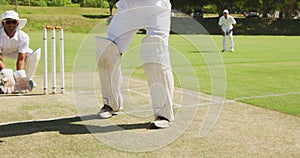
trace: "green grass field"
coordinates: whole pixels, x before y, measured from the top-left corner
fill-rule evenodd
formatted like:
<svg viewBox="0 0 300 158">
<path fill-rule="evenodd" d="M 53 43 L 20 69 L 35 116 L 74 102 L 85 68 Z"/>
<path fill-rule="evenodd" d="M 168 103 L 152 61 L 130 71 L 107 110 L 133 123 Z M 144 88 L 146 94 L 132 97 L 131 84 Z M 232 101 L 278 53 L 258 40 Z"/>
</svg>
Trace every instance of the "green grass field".
<svg viewBox="0 0 300 158">
<path fill-rule="evenodd" d="M 300 36 L 294 36 L 290 37 L 284 36 L 235 36 L 236 46 L 236 53 L 228 53 L 223 55 L 227 76 L 227 97 L 231 99 L 236 99 L 243 102 L 268 108 L 300 116 L 300 96 L 299 92 L 300 88 L 300 70 L 299 66 L 300 58 L 298 51 L 300 47 L 297 43 L 300 43 Z M 219 38 L 215 38 L 217 42 L 222 40 Z"/>
<path fill-rule="evenodd" d="M 227 81 L 226 84 L 226 98 L 236 100 L 247 103 L 295 115 L 300 116 L 300 96 L 299 92 L 300 86 L 300 69 L 299 65 L 300 59 L 299 48 L 300 36 L 235 36 L 236 51 L 233 53 L 229 52 L 221 53 L 224 61 Z M 170 45 L 184 54 L 184 56 L 188 58 L 196 72 L 199 80 L 200 91 L 209 94 L 211 93 L 210 76 L 207 65 L 203 60 L 201 53 L 193 53 L 198 51 L 181 37 L 173 34 L 170 39 Z M 211 36 L 216 43 L 218 48 L 221 49 L 221 36 Z"/>
<path fill-rule="evenodd" d="M 226 93 L 226 98 L 233 99 L 251 104 L 268 108 L 295 115 L 300 116 L 300 101 L 299 92 L 300 86 L 299 82 L 300 74 L 299 68 L 300 56 L 298 52 L 299 48 L 300 36 L 235 36 L 236 53 L 226 53 L 222 55 L 226 69 L 227 84 Z M 74 8 L 70 7 L 62 8 L 19 7 L 20 16 L 28 19 L 28 24 L 24 29 L 31 37 L 31 48 L 42 47 L 42 32 L 41 28 L 46 25 L 62 25 L 65 30 L 66 71 L 72 71 L 75 56 L 87 32 L 105 19 L 98 17 L 104 17 L 108 15 L 108 10 L 103 9 L 85 8 Z M 201 53 L 191 53 L 196 51 L 192 45 L 180 36 L 172 35 L 170 39 L 170 45 L 184 54 L 190 61 L 198 74 L 199 81 L 201 89 L 200 91 L 206 93 L 211 93 L 210 75 L 201 55 Z M 216 43 L 218 48 L 221 49 L 221 36 L 211 36 Z M 141 34 L 134 40 L 132 45 L 137 45 L 141 40 Z M 15 6 L 6 6 L 0 10 L 8 9 L 13 9 Z M 38 73 L 42 73 L 42 64 L 40 63 Z M 60 10 L 64 10 L 64 14 L 59 14 Z M 50 18 L 50 14 L 55 18 Z"/>
<path fill-rule="evenodd" d="M 228 52 L 222 54 L 225 66 L 226 76 L 226 98 L 236 100 L 247 103 L 276 110 L 282 112 L 300 116 L 300 101 L 299 97 L 300 81 L 300 54 L 298 54 L 300 38 L 299 36 L 235 36 L 236 50 L 234 53 Z M 192 64 L 197 74 L 199 81 L 200 91 L 206 93 L 211 94 L 210 75 L 201 55 L 201 53 L 190 53 L 196 50 L 186 41 L 177 35 L 172 35 L 170 39 L 170 45 L 180 51 Z M 66 33 L 65 38 L 66 55 L 65 62 L 66 71 L 71 72 L 73 69 L 74 60 L 80 45 L 86 34 Z M 32 42 L 32 48 L 42 47 L 41 33 L 30 33 Z M 221 48 L 221 37 L 217 36 L 212 36 L 220 50 Z M 138 45 L 143 37 L 143 35 L 137 35 L 132 45 Z M 38 71 L 41 75 L 43 69 L 41 62 Z M 143 75 L 142 70 L 139 75 Z"/>
<path fill-rule="evenodd" d="M 13 97 L 1 97 L 0 101 L 6 104 L 1 104 L 0 122 L 5 125 L 0 125 L 0 154 L 4 157 L 94 157 L 101 155 L 111 157 L 207 157 L 267 157 L 295 157 L 299 156 L 299 150 L 300 82 L 300 36 L 234 36 L 235 44 L 235 52 L 221 53 L 226 73 L 226 99 L 237 101 L 225 106 L 219 122 L 209 136 L 198 140 L 198 131 L 207 107 L 198 108 L 195 120 L 183 135 L 166 147 L 152 152 L 134 153 L 119 150 L 101 143 L 86 130 L 79 118 L 70 118 L 66 116 L 77 116 L 78 112 L 74 105 L 72 78 L 72 73 L 74 69 L 74 63 L 79 50 L 85 41 L 89 31 L 105 18 L 91 18 L 100 15 L 107 16 L 107 10 L 80 8 L 40 8 L 31 7 L 30 12 L 27 7 L 19 7 L 22 17 L 28 18 L 29 22 L 25 29 L 31 38 L 31 48 L 42 47 L 42 25 L 62 25 L 65 30 L 65 68 L 68 80 L 66 84 L 67 95 L 57 95 L 24 97 L 16 104 Z M 203 51 L 195 49 L 189 42 L 179 35 L 170 35 L 170 46 L 179 51 L 192 65 L 182 65 L 177 60 L 172 61 L 172 65 L 181 67 L 192 66 L 196 74 L 200 89 L 197 89 L 193 82 L 186 81 L 187 88 L 208 94 L 212 94 L 211 76 L 208 68 L 203 58 Z M 131 121 L 137 123 L 130 126 L 123 125 L 129 122 L 122 122 L 129 115 L 121 115 L 120 118 L 113 119 L 128 131 L 134 129 L 139 133 L 147 132 L 138 128 L 144 124 L 133 119 Z M 221 36 L 212 35 L 211 37 L 217 48 L 221 51 Z M 132 43 L 130 49 L 137 47 L 144 35 L 138 34 Z M 100 130 L 92 134 L 110 135 L 107 133 L 116 133 L 120 131 L 108 132 L 105 126 L 101 126 Z M 40 82 L 43 72 L 42 59 L 36 73 Z M 134 75 L 137 79 L 143 80 L 144 76 L 141 69 L 137 69 Z M 47 121 L 29 121 L 22 123 L 23 120 L 39 120 L 42 119 L 51 119 Z M 13 68 L 15 63 L 10 60 L 4 60 Z M 14 8 L 11 6 L 1 7 L 0 11 Z M 188 35 L 194 38 L 201 38 L 197 35 Z M 180 88 L 181 84 L 176 80 L 176 86 Z M 56 18 L 50 18 L 50 14 L 54 14 Z M 94 51 L 85 53 L 93 55 Z M 242 103 L 254 105 L 250 107 Z M 59 14 L 64 9 L 64 15 Z M 42 91 L 35 91 L 35 93 L 42 93 Z"/>
</svg>

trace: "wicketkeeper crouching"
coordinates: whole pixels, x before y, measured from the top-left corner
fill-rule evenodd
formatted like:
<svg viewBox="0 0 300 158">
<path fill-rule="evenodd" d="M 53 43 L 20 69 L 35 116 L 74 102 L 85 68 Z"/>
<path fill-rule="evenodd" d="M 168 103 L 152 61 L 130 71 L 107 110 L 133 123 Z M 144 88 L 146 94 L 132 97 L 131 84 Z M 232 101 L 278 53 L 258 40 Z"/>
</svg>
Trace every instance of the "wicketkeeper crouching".
<svg viewBox="0 0 300 158">
<path fill-rule="evenodd" d="M 0 81 L 1 91 L 3 93 L 9 94 L 12 93 L 27 93 L 31 92 L 35 84 L 32 80 L 39 62 L 40 58 L 40 48 L 33 51 L 29 47 L 29 36 L 24 32 L 20 29 L 26 25 L 28 19 L 20 19 L 18 13 L 12 10 L 8 10 L 2 14 L 0 28 L 0 70 L 2 77 Z M 16 61 L 16 70 L 14 73 L 12 69 L 8 69 L 4 63 L 3 58 L 5 57 L 17 60 Z"/>
</svg>

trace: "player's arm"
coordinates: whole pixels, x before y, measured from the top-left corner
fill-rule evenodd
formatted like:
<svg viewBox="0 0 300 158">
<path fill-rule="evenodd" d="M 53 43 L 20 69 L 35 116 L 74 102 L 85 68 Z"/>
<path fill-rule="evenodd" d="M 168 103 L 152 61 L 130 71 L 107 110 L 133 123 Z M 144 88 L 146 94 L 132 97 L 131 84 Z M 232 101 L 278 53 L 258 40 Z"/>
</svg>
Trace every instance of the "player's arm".
<svg viewBox="0 0 300 158">
<path fill-rule="evenodd" d="M 235 22 L 233 25 L 233 29 L 235 29 L 237 24 Z"/>
<path fill-rule="evenodd" d="M 225 36 L 225 33 L 222 28 L 222 25 L 219 25 L 219 28 L 223 36 Z"/>
<path fill-rule="evenodd" d="M 14 90 L 15 81 L 13 75 L 13 70 L 11 69 L 7 69 L 3 61 L 2 57 L 2 53 L 0 53 L 0 63 L 1 77 L 0 81 L 3 85 L 3 87 L 1 88 L 3 92 L 7 94 L 11 94 Z"/>
<path fill-rule="evenodd" d="M 235 29 L 236 25 L 237 24 L 232 24 L 232 28 L 233 29 L 229 30 L 229 33 L 233 31 Z"/>
<path fill-rule="evenodd" d="M 28 52 L 29 48 L 29 37 L 26 33 L 25 36 L 23 40 L 22 40 L 20 45 L 18 49 L 18 53 L 19 51 L 16 63 L 16 70 L 24 70 L 25 64 L 25 62 L 27 54 L 26 52 Z"/>
<path fill-rule="evenodd" d="M 6 66 L 3 61 L 2 57 L 2 53 L 0 53 L 0 72 L 1 70 L 6 68 Z"/>
<path fill-rule="evenodd" d="M 229 33 L 233 31 L 235 29 L 237 24 L 234 18 L 232 18 L 232 28 L 229 32 Z"/>
<path fill-rule="evenodd" d="M 219 18 L 218 26 L 223 36 L 225 36 L 225 33 L 222 28 L 223 23 L 222 22 L 222 18 L 223 17 Z"/>
<path fill-rule="evenodd" d="M 18 56 L 16 63 L 16 69 L 19 70 L 24 70 L 25 65 L 26 53 L 20 53 L 19 51 Z"/>
</svg>

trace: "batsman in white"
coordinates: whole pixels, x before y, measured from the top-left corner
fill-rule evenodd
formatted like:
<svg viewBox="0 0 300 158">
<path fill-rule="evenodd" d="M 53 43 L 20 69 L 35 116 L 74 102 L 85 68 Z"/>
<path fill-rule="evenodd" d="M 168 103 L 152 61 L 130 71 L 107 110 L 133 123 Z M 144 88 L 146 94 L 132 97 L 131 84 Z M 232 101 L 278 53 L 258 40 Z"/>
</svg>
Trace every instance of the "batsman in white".
<svg viewBox="0 0 300 158">
<path fill-rule="evenodd" d="M 40 47 L 34 51 L 29 48 L 29 36 L 24 32 L 20 29 L 27 23 L 27 19 L 20 19 L 18 13 L 12 10 L 8 10 L 2 14 L 1 22 L 0 27 L 0 68 L 2 76 L 1 81 L 3 88 L 3 93 L 11 93 L 15 92 L 22 93 L 26 93 L 31 92 L 34 86 L 34 81 L 33 83 L 32 78 L 36 70 L 38 63 L 40 59 Z M 12 69 L 7 68 L 3 60 L 4 56 L 5 57 L 11 58 L 16 60 L 16 70 L 14 73 Z"/>
<path fill-rule="evenodd" d="M 116 3 L 118 9 L 109 26 L 107 32 L 108 38 L 96 37 L 96 62 L 98 66 L 104 105 L 98 114 L 102 118 L 110 118 L 115 112 L 119 111 L 122 106 L 123 101 L 120 88 L 122 79 L 120 63 L 121 56 L 126 50 L 139 29 L 145 29 L 147 34 L 142 41 L 140 53 L 143 68 L 146 75 L 152 101 L 154 114 L 154 120 L 149 127 L 154 128 L 164 128 L 169 127 L 170 123 L 174 120 L 173 104 L 172 103 L 174 84 L 168 48 L 168 43 L 171 20 L 171 5 L 169 0 L 121 0 Z"/>
<path fill-rule="evenodd" d="M 222 52 L 225 52 L 226 50 L 226 36 L 228 35 L 230 42 L 230 51 L 233 52 L 234 52 L 234 48 L 233 33 L 234 28 L 235 30 L 236 25 L 236 21 L 230 14 L 229 16 L 229 12 L 226 8 L 223 12 L 223 16 L 220 17 L 219 20 L 218 24 L 223 36 L 222 40 L 223 46 Z"/>
</svg>

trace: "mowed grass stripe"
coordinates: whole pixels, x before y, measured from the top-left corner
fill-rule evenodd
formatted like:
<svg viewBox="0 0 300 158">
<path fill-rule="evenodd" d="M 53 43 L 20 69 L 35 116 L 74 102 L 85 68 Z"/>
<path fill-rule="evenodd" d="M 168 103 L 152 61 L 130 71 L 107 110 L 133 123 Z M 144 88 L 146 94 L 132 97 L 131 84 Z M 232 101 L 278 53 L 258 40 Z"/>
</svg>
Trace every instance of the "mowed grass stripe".
<svg viewBox="0 0 300 158">
<path fill-rule="evenodd" d="M 231 99 L 255 96 L 262 96 L 270 94 L 279 94 L 299 91 L 300 87 L 300 55 L 298 52 L 300 46 L 294 43 L 300 42 L 300 38 L 293 36 L 289 37 L 283 36 L 234 36 L 237 50 L 233 53 L 227 52 L 222 54 L 225 66 L 226 74 L 226 98 Z M 211 79 L 210 73 L 201 55 L 191 44 L 178 35 L 172 35 L 170 38 L 170 46 L 175 48 L 188 59 L 197 74 L 200 88 L 200 92 L 211 94 Z M 300 116 L 300 98 L 298 94 L 296 97 L 288 96 L 283 97 L 277 96 L 275 103 L 273 97 L 255 99 L 240 100 L 243 102 L 259 106 L 277 110 L 298 116 Z M 80 46 L 83 41 L 86 34 L 70 33 L 65 33 L 65 72 L 72 72 L 75 57 Z M 32 48 L 42 47 L 42 32 L 38 33 L 30 33 Z M 144 35 L 137 35 L 130 47 L 134 47 L 139 44 Z M 212 36 L 215 41 L 217 46 L 221 49 L 221 36 Z M 134 76 L 144 80 L 143 72 L 140 67 Z M 42 60 L 36 73 L 41 75 L 43 70 Z M 184 65 L 178 65 L 174 62 L 175 66 L 184 67 Z M 95 52 L 86 52 L 90 54 Z M 14 61 L 10 64 L 14 65 Z"/>
<path fill-rule="evenodd" d="M 264 107 L 295 115 L 300 116 L 300 94 L 289 94 L 295 92 L 299 92 L 300 88 L 300 56 L 299 52 L 300 46 L 296 43 L 300 42 L 300 36 L 235 36 L 236 52 L 223 54 L 227 75 L 227 97 L 233 99 L 238 98 L 258 96 L 265 96 L 275 94 L 288 94 L 287 95 L 268 97 L 261 97 L 243 100 L 240 101 L 247 103 Z M 215 37 L 216 41 L 220 44 L 220 37 Z"/>
<path fill-rule="evenodd" d="M 262 96 L 270 94 L 279 94 L 299 91 L 300 80 L 300 57 L 299 52 L 300 48 L 299 44 L 300 40 L 300 36 L 234 36 L 236 53 L 226 53 L 222 54 L 226 70 L 227 83 L 226 85 L 227 91 L 226 98 L 231 99 L 255 96 Z M 86 27 L 93 28 L 96 24 L 105 20 L 103 17 L 94 19 L 90 18 L 81 18 L 87 15 L 107 15 L 106 9 L 99 9 L 99 13 L 95 13 L 97 9 L 59 8 L 48 8 L 32 7 L 29 13 L 28 7 L 20 7 L 19 9 L 21 18 L 28 18 L 28 27 L 24 28 L 28 32 L 31 39 L 30 47 L 34 49 L 38 47 L 42 47 L 42 28 L 38 29 L 32 27 L 40 27 L 40 24 L 35 25 L 35 19 L 40 19 L 44 16 L 46 17 L 50 14 L 55 14 L 57 21 L 51 21 L 51 19 L 42 22 L 43 24 L 60 25 L 65 28 L 65 72 L 72 72 L 75 58 L 82 42 L 87 34 L 83 33 L 70 33 L 73 32 L 86 32 Z M 200 89 L 198 90 L 204 93 L 211 94 L 211 79 L 210 73 L 200 53 L 203 50 L 197 50 L 188 42 L 178 35 L 171 35 L 170 41 L 170 45 L 180 51 L 190 62 L 197 74 Z M 299 95 L 295 97 L 276 97 L 276 102 L 273 102 L 274 98 L 262 98 L 254 100 L 250 99 L 245 100 L 242 102 L 273 109 L 288 109 L 280 112 L 287 112 L 294 115 L 300 116 L 299 107 L 300 102 Z M 212 36 L 219 50 L 221 50 L 221 36 Z M 131 46 L 139 44 L 144 35 L 137 35 Z M 41 61 L 37 71 L 37 75 L 42 75 L 43 67 Z M 4 59 L 6 62 L 14 67 L 16 62 Z M 75 23 L 67 23 L 73 15 L 76 20 Z M 57 14 L 59 10 L 63 9 L 67 12 L 63 15 Z M 13 6 L 6 6 L 2 9 L 13 9 Z M 144 78 L 141 71 L 141 73 L 136 75 L 139 78 Z M 179 82 L 175 84 L 179 87 Z M 86 52 L 90 54 L 95 52 Z"/>
</svg>

